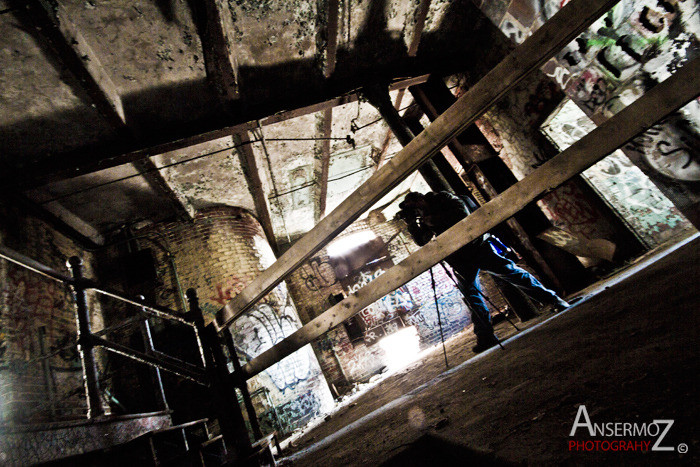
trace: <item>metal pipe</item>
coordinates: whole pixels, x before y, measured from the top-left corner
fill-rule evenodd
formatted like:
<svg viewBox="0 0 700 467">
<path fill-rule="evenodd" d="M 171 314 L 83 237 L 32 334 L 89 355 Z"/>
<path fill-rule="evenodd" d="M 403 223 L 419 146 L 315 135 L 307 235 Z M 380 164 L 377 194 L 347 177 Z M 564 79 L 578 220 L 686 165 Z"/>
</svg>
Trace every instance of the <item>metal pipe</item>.
<svg viewBox="0 0 700 467">
<path fill-rule="evenodd" d="M 15 264 L 52 279 L 69 284 L 73 282 L 73 278 L 57 271 L 30 258 L 0 244 L 0 257 Z"/>
<path fill-rule="evenodd" d="M 71 286 L 76 303 L 77 336 L 78 350 L 82 365 L 87 405 L 87 418 L 90 419 L 101 416 L 104 412 L 101 401 L 97 367 L 94 357 L 94 350 L 95 338 L 91 333 L 90 317 L 87 304 L 82 271 L 83 262 L 79 257 L 73 256 L 68 260 L 67 265 L 71 269 L 73 277 Z"/>
</svg>

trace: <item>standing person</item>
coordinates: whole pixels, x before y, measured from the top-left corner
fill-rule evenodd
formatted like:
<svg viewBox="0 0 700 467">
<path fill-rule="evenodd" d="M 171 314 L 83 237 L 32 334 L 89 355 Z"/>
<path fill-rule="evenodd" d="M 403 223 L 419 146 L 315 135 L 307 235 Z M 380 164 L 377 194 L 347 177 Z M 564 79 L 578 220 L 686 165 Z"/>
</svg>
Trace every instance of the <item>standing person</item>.
<svg viewBox="0 0 700 467">
<path fill-rule="evenodd" d="M 466 291 L 465 300 L 469 307 L 477 341 L 472 351 L 478 353 L 496 345 L 498 341 L 495 335 L 488 310 L 478 279 L 479 270 L 483 270 L 500 277 L 522 290 L 531 297 L 544 305 L 552 305 L 555 313 L 571 306 L 553 291 L 546 288 L 532 275 L 509 259 L 502 256 L 493 248 L 490 239 L 491 235 L 486 233 L 461 248 L 446 258 L 452 269 L 456 272 Z M 398 216 L 406 222 L 410 233 L 418 245 L 422 246 L 426 244 L 435 236 L 441 234 L 475 210 L 477 205 L 468 198 L 469 206 L 461 199 L 447 192 L 430 192 L 424 195 L 416 192 L 409 192 L 401 204 Z"/>
</svg>

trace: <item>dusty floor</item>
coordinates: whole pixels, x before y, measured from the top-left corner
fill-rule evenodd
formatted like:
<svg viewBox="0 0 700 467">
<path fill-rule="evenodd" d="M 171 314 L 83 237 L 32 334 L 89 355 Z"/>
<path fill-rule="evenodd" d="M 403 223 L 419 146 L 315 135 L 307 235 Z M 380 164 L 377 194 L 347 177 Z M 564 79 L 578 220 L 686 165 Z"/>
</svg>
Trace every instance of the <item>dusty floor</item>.
<svg viewBox="0 0 700 467">
<path fill-rule="evenodd" d="M 700 238 L 695 238 L 656 262 L 646 259 L 624 272 L 583 292 L 583 299 L 565 314 L 542 316 L 520 327 L 530 329 L 505 344 L 505 350 L 496 348 L 472 359 L 473 334 L 466 332 L 447 343 L 450 370 L 446 371 L 441 347 L 399 374 L 393 374 L 341 406 L 338 411 L 285 447 L 281 462 L 296 465 L 425 465 L 430 464 L 449 465 L 514 463 L 537 464 L 589 464 L 602 462 L 620 464 L 700 464 L 700 434 L 698 428 L 698 373 L 699 301 L 696 281 L 700 275 Z M 587 428 L 579 428 L 573 438 L 569 436 L 580 405 L 585 405 L 592 423 L 625 422 L 649 425 L 654 419 L 675 420 L 660 446 L 674 448 L 673 452 L 569 451 L 569 441 L 620 439 L 589 436 Z M 508 322 L 498 325 L 499 336 L 506 337 L 515 333 Z M 654 441 L 656 437 L 625 436 L 621 438 L 634 441 Z M 679 444 L 686 444 L 688 453 L 679 453 Z"/>
</svg>

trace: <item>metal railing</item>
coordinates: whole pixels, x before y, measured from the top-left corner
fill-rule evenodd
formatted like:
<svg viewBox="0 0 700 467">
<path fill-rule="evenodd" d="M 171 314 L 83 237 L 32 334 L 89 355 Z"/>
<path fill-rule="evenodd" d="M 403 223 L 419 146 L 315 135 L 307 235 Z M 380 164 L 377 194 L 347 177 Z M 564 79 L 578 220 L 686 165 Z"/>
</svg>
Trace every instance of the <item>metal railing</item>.
<svg viewBox="0 0 700 467">
<path fill-rule="evenodd" d="M 36 273 L 70 286 L 76 305 L 77 336 L 76 340 L 49 353 L 44 353 L 24 364 L 45 361 L 65 349 L 77 347 L 82 367 L 88 419 L 104 415 L 97 363 L 95 359 L 95 348 L 99 347 L 153 368 L 152 376 L 159 407 L 164 410 L 168 409 L 160 374 L 161 369 L 203 385 L 209 385 L 204 348 L 200 336 L 203 326 L 190 316 L 178 316 L 170 309 L 156 305 L 145 304 L 142 297 L 135 299 L 125 297 L 122 293 L 99 286 L 96 282 L 83 276 L 83 261 L 75 255 L 66 262 L 72 274 L 68 276 L 4 246 L 0 246 L 0 257 L 17 265 Z M 149 320 L 151 316 L 192 327 L 194 337 L 201 360 L 201 366 L 192 364 L 155 350 Z M 91 328 L 90 313 L 87 302 L 87 291 L 91 291 L 139 308 L 138 314 L 112 326 L 93 332 Z M 105 338 L 106 334 L 139 325 L 145 351 L 136 350 Z"/>
<path fill-rule="evenodd" d="M 79 257 L 71 257 L 67 263 L 72 275 L 66 275 L 0 244 L 0 257 L 17 265 L 41 275 L 70 286 L 76 305 L 77 339 L 46 354 L 42 348 L 41 355 L 28 361 L 25 365 L 44 361 L 67 349 L 77 347 L 82 367 L 84 387 L 87 404 L 87 418 L 92 419 L 104 415 L 95 351 L 98 347 L 151 367 L 154 386 L 157 393 L 157 399 L 161 409 L 168 409 L 159 370 L 166 371 L 208 387 L 211 391 L 220 427 L 228 448 L 239 456 L 248 456 L 253 449 L 236 395 L 236 389 L 241 393 L 255 440 L 263 437 L 233 342 L 229 328 L 219 333 L 213 323 L 205 325 L 195 289 L 186 290 L 190 310 L 184 317 L 165 307 L 144 303 L 142 295 L 135 299 L 126 297 L 120 292 L 101 287 L 94 281 L 83 276 L 83 263 Z M 149 322 L 150 316 L 182 324 L 192 328 L 201 361 L 201 367 L 155 350 Z M 92 331 L 86 291 L 91 291 L 139 308 L 137 315 L 98 331 Z M 103 337 L 136 325 L 140 327 L 145 351 L 136 350 Z M 233 365 L 234 371 L 230 373 L 224 346 Z"/>
</svg>

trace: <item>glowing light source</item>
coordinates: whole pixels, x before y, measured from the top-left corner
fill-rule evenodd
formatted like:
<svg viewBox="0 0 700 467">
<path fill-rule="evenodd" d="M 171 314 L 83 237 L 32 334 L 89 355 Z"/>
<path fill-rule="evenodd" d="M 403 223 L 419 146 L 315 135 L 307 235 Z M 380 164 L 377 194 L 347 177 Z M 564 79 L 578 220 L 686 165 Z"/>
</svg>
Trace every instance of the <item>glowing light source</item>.
<svg viewBox="0 0 700 467">
<path fill-rule="evenodd" d="M 387 336 L 380 340 L 378 344 L 386 354 L 385 363 L 390 370 L 398 370 L 405 367 L 417 359 L 419 352 L 419 337 L 415 326 L 406 327 Z"/>
<path fill-rule="evenodd" d="M 350 234 L 340 239 L 335 241 L 328 245 L 327 250 L 329 256 L 334 257 L 341 256 L 362 245 L 376 238 L 376 236 L 373 232 L 366 230 Z"/>
</svg>

